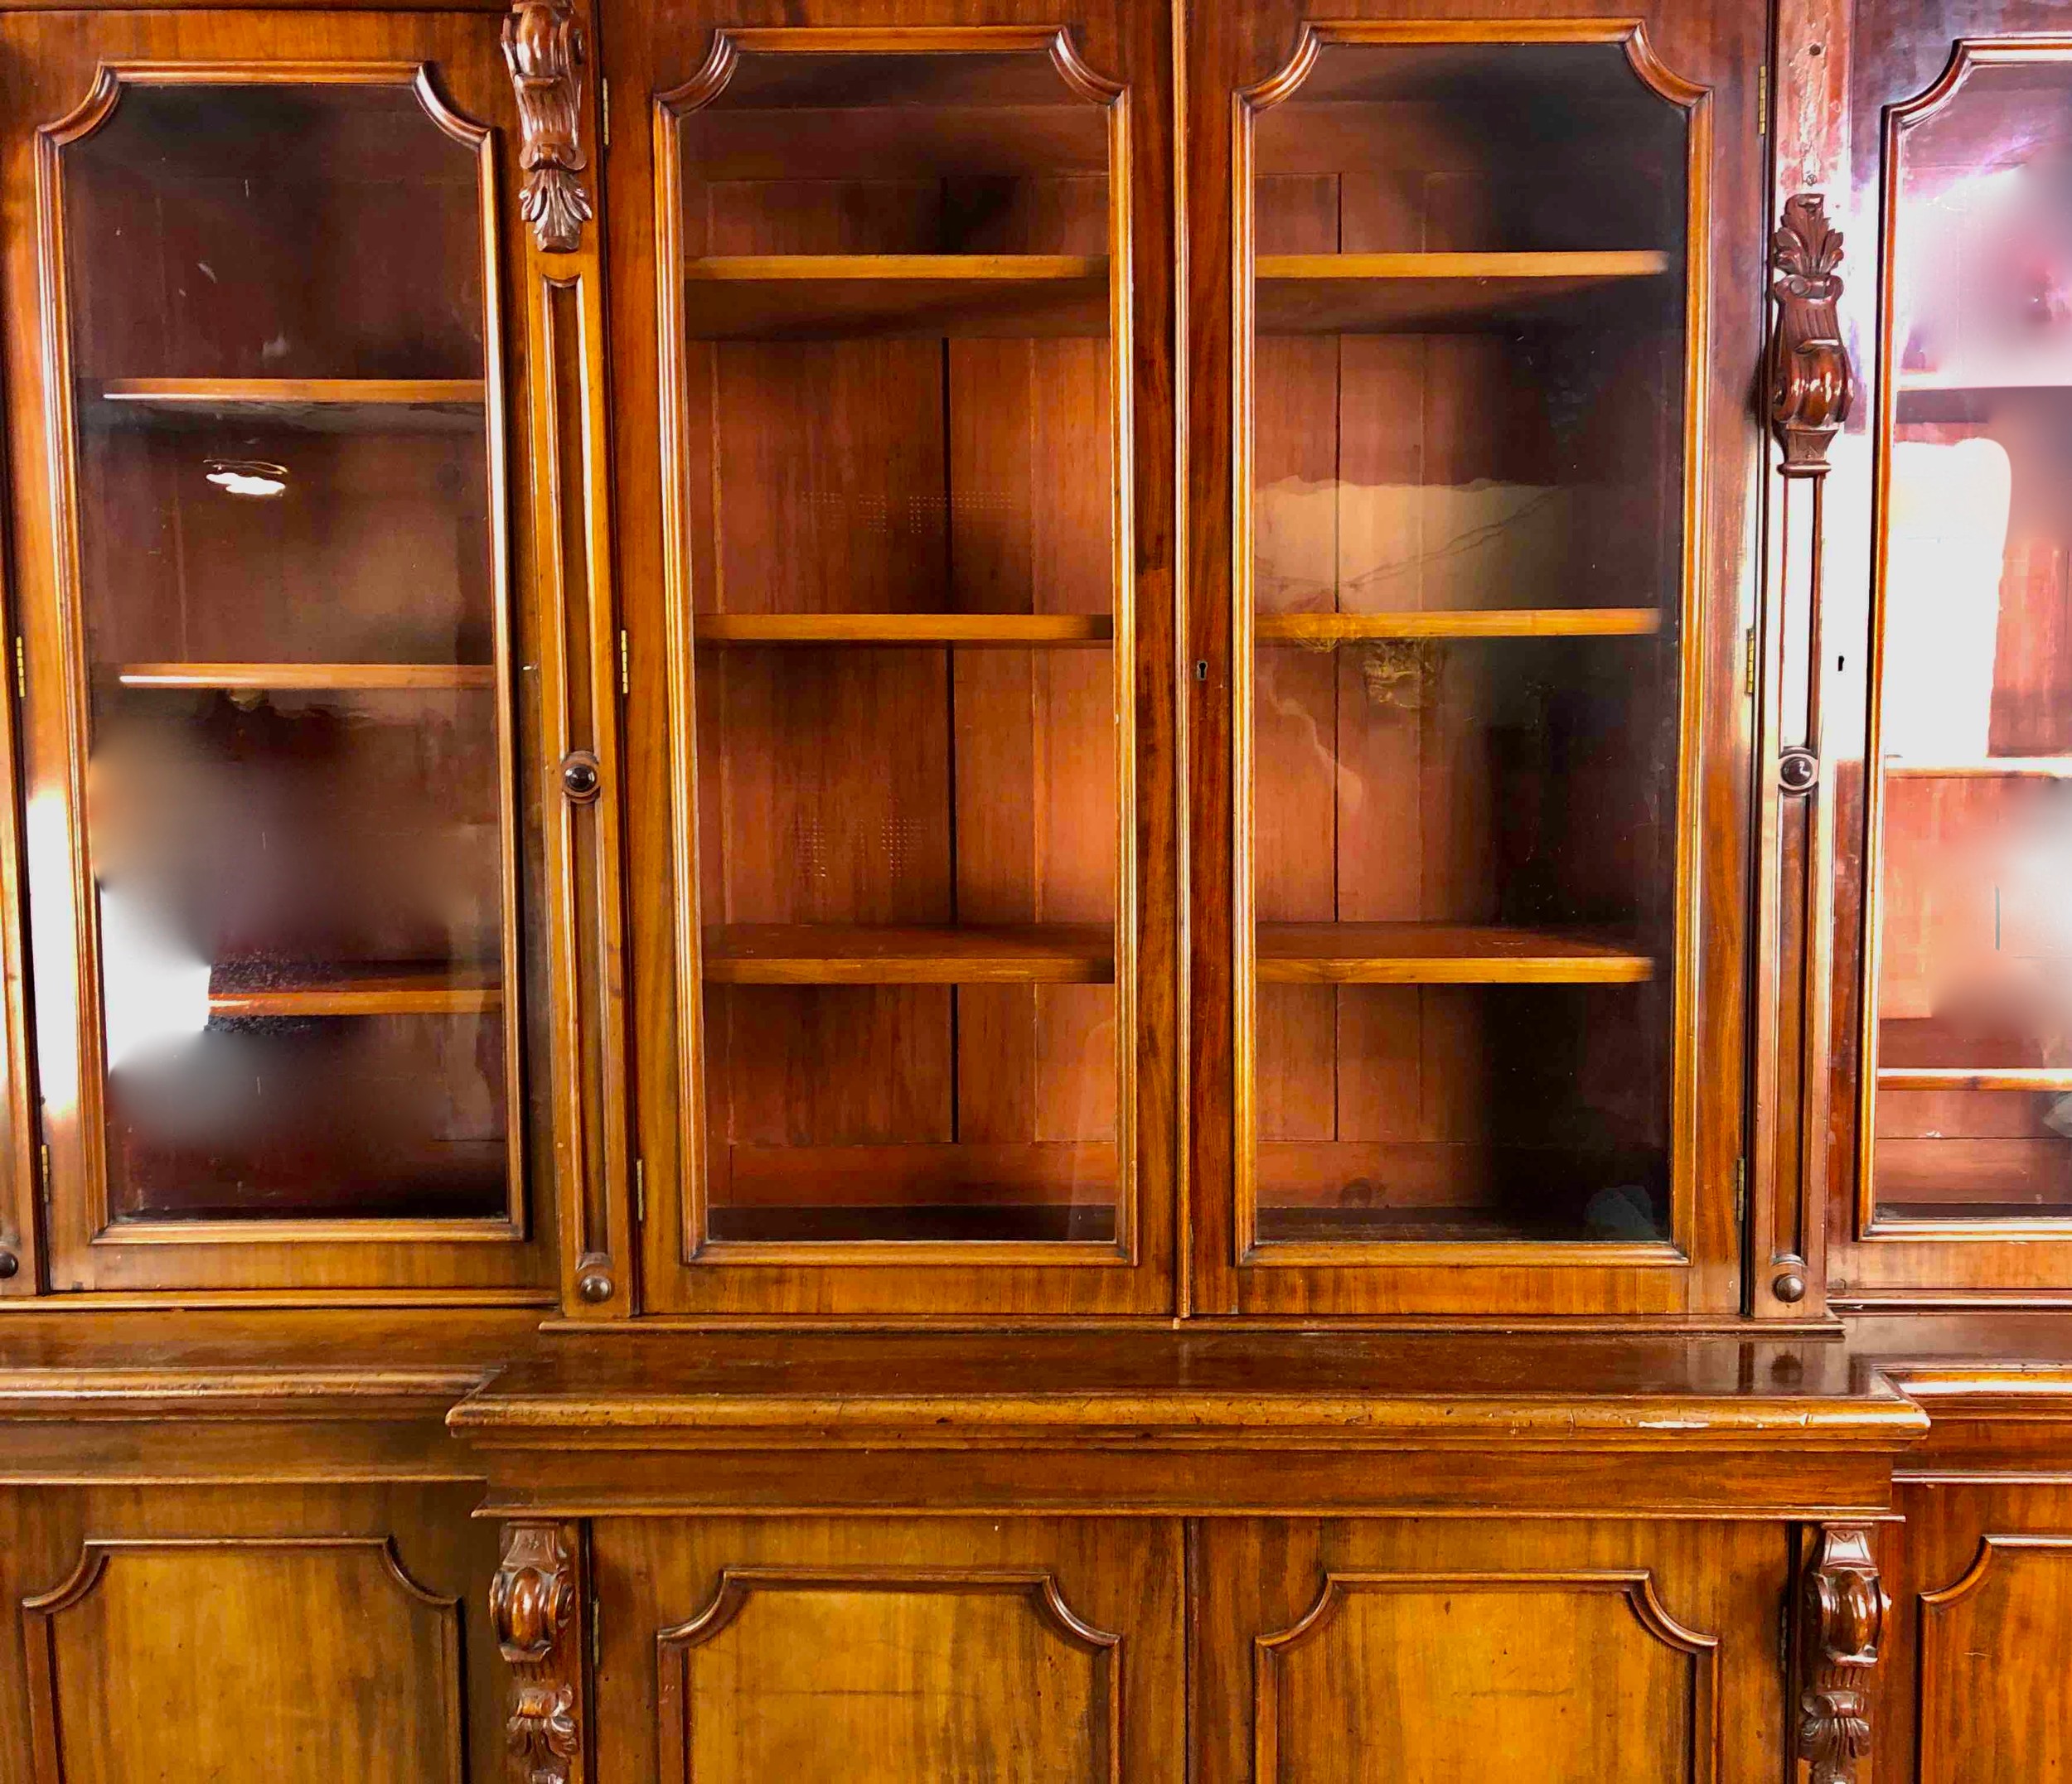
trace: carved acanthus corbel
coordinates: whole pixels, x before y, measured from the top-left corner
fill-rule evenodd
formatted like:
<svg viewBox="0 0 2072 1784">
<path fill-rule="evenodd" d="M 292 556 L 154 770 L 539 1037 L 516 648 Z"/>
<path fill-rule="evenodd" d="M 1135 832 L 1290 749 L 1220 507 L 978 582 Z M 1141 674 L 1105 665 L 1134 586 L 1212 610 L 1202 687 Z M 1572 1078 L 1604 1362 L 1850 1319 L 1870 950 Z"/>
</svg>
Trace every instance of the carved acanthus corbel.
<svg viewBox="0 0 2072 1784">
<path fill-rule="evenodd" d="M 560 1525 L 520 1523 L 506 1526 L 501 1564 L 491 1584 L 490 1610 L 501 1652 L 514 1674 L 507 1730 L 516 1776 L 525 1784 L 570 1784 L 573 1766 L 581 1748 L 576 1656 L 566 1636 L 575 1617 L 579 1587 L 574 1557 Z"/>
<path fill-rule="evenodd" d="M 584 34 L 569 0 L 516 0 L 504 23 L 501 45 L 516 94 L 520 124 L 520 165 L 525 177 L 519 209 L 544 251 L 573 251 L 579 244 L 583 225 L 593 215 L 591 200 L 579 176 L 589 164 L 580 140 L 581 88 L 579 73 L 585 55 Z"/>
<path fill-rule="evenodd" d="M 1852 394 L 1852 375 L 1837 313 L 1843 282 L 1833 273 L 1842 256 L 1842 234 L 1828 223 L 1820 194 L 1798 194 L 1786 200 L 1781 225 L 1773 238 L 1774 294 L 1779 305 L 1769 357 L 1770 420 L 1784 449 L 1784 475 L 1818 477 L 1826 474 L 1829 444 L 1847 419 Z"/>
<path fill-rule="evenodd" d="M 1859 1784 L 1868 1772 L 1859 1769 L 1871 1747 L 1868 1690 L 1889 1605 L 1870 1546 L 1870 1531 L 1862 1527 L 1823 1526 L 1815 1536 L 1801 1582 L 1798 1646 L 1801 1678 L 1797 1739 L 1799 1756 L 1808 1762 L 1808 1784 Z"/>
</svg>

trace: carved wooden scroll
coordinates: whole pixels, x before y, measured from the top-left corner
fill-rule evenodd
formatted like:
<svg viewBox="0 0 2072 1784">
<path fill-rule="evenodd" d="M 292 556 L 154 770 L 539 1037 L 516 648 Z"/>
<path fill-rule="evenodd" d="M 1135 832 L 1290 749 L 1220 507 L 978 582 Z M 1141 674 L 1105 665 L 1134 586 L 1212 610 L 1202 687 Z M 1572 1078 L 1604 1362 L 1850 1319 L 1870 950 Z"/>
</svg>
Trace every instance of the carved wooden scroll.
<svg viewBox="0 0 2072 1784">
<path fill-rule="evenodd" d="M 584 33 L 569 0 L 516 0 L 502 27 L 502 48 L 516 94 L 520 124 L 520 165 L 525 178 L 519 207 L 542 251 L 570 252 L 579 245 L 583 225 L 593 217 L 592 202 L 580 176 L 588 164 L 579 136 L 581 90 L 579 73 L 585 55 Z"/>
<path fill-rule="evenodd" d="M 559 1525 L 519 1523 L 506 1526 L 501 1564 L 491 1583 L 489 1605 L 500 1650 L 514 1674 L 507 1730 L 515 1777 L 524 1784 L 570 1784 L 582 1744 L 578 1704 L 579 1646 L 572 1637 L 579 1594 L 574 1554 Z"/>
<path fill-rule="evenodd" d="M 1867 1694 L 1889 1605 L 1870 1546 L 1870 1532 L 1862 1527 L 1823 1526 L 1815 1535 L 1801 1582 L 1798 1646 L 1800 1684 L 1798 1743 L 1799 1756 L 1808 1762 L 1808 1784 L 1861 1784 L 1871 1738 Z"/>
<path fill-rule="evenodd" d="M 1770 419 L 1785 452 L 1783 475 L 1820 477 L 1827 473 L 1828 446 L 1847 418 L 1852 392 L 1852 371 L 1839 326 L 1837 304 L 1843 284 L 1834 271 L 1842 256 L 1842 235 L 1828 220 L 1820 194 L 1798 194 L 1786 200 L 1780 226 L 1773 238 L 1774 294 L 1779 304 L 1769 366 Z"/>
</svg>

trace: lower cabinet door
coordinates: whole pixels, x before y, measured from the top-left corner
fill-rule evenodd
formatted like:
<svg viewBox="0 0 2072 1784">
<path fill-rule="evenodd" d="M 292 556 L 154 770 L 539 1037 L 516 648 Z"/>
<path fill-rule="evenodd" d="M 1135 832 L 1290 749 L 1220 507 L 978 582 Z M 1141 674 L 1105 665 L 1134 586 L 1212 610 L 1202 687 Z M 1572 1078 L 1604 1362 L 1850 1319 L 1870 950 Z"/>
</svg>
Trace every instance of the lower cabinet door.
<svg viewBox="0 0 2072 1784">
<path fill-rule="evenodd" d="M 1527 1780 L 1539 1784 L 1772 1784 L 1784 1773 L 1785 1708 L 1778 1632 L 1789 1575 L 1787 1532 L 1776 1525 L 1349 1520 L 1220 1521 L 1205 1525 L 1198 1558 L 1195 1732 L 1202 1783 L 1428 1784 Z"/>
<path fill-rule="evenodd" d="M 491 1784 L 504 1777 L 501 1672 L 484 1607 L 496 1558 L 495 1527 L 472 1519 L 478 1485 L 404 1485 L 0 1488 L 0 1784 Z"/>
<path fill-rule="evenodd" d="M 593 1526 L 592 1560 L 600 1646 L 594 1695 L 598 1784 L 921 1784 L 921 1781 L 983 1780 L 988 1784 L 1178 1784 L 1185 1773 L 1182 1531 L 1178 1521 L 1141 1519 L 602 1519 Z"/>
<path fill-rule="evenodd" d="M 1889 1617 L 1881 1778 L 1923 1784 L 2072 1784 L 2072 1706 L 2068 1704 L 2067 1655 L 2072 1653 L 2072 1486 L 1921 1482 L 1903 1487 L 1899 1501 L 1907 1522 L 1887 1574 L 1895 1613 Z"/>
</svg>

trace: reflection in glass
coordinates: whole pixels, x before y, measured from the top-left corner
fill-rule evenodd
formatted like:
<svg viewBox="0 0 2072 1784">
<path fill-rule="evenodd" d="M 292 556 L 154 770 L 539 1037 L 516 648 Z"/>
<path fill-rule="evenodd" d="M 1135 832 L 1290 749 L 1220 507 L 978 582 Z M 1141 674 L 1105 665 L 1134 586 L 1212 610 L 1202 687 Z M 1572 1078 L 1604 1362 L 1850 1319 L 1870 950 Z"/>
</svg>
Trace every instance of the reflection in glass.
<svg viewBox="0 0 2072 1784">
<path fill-rule="evenodd" d="M 1871 1055 L 1876 1067 L 1871 1192 L 1879 1221 L 2025 1219 L 2072 1216 L 2072 620 L 2065 568 L 2072 553 L 2072 65 L 2045 55 L 1966 53 L 1953 83 L 1893 117 L 1890 244 L 1893 281 L 1881 644 L 1879 871 Z"/>
<path fill-rule="evenodd" d="M 1664 1241 L 1668 1239 L 1684 440 L 1687 116 L 1639 77 L 1621 45 L 1329 45 L 1290 96 L 1256 112 L 1253 128 L 1251 840 L 1254 1237 L 1265 1245 L 1419 1240 Z"/>
</svg>

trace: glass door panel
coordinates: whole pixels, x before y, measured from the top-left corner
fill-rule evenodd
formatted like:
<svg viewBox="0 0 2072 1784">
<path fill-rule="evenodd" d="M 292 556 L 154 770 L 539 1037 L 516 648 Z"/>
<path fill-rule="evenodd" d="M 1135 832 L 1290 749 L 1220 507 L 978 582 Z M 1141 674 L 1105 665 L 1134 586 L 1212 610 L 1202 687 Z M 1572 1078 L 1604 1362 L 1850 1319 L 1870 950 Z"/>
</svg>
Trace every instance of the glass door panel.
<svg viewBox="0 0 2072 1784">
<path fill-rule="evenodd" d="M 75 577 L 71 602 L 84 824 L 80 847 L 81 1112 L 114 1236 L 164 1223 L 309 1223 L 370 1233 L 375 1221 L 511 1232 L 521 1209 L 516 1153 L 513 874 L 499 423 L 487 133 L 458 118 L 410 65 L 342 65 L 336 80 L 154 71 L 104 79 L 96 107 L 45 135 L 44 180 L 56 210 Z"/>
<path fill-rule="evenodd" d="M 2015 43 L 1963 47 L 1943 81 L 1889 114 L 1886 234 L 1890 296 L 1876 744 L 1874 961 L 1866 990 L 1867 1212 L 1871 1231 L 2072 1221 L 2072 635 L 2065 571 L 2072 543 L 2072 51 Z"/>
<path fill-rule="evenodd" d="M 1131 675 L 1121 473 L 1124 210 L 1115 191 L 1117 97 L 1038 36 L 1029 48 L 914 53 L 741 47 L 680 99 L 672 205 L 681 254 L 682 524 L 693 673 L 703 1130 L 687 1237 L 693 1255 L 829 1256 L 831 1245 L 885 1240 L 971 1259 L 967 1241 L 1113 1255 L 1128 1242 L 1131 1018 L 1128 929 Z"/>
<path fill-rule="evenodd" d="M 1250 637 L 1248 881 L 1241 969 L 1239 1254 L 1355 1263 L 1382 1242 L 1537 1242 L 1665 1249 L 1680 1240 L 1673 1200 L 1680 959 L 1682 748 L 1692 141 L 1687 99 L 1644 77 L 1626 43 L 1343 41 L 1342 27 L 1290 78 L 1253 94 L 1248 195 L 1251 282 L 1249 563 L 1240 565 L 1239 638 Z"/>
</svg>

